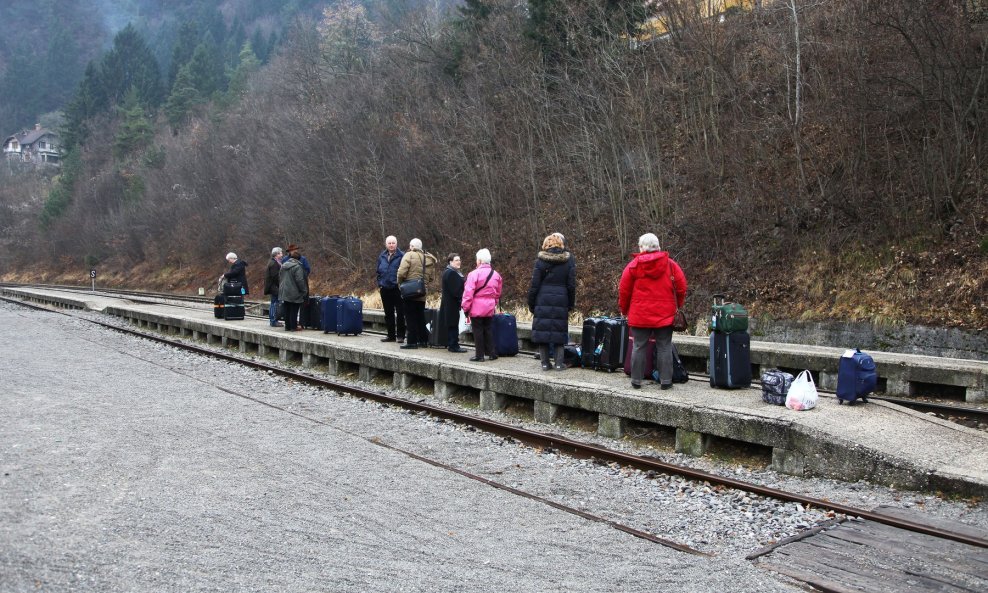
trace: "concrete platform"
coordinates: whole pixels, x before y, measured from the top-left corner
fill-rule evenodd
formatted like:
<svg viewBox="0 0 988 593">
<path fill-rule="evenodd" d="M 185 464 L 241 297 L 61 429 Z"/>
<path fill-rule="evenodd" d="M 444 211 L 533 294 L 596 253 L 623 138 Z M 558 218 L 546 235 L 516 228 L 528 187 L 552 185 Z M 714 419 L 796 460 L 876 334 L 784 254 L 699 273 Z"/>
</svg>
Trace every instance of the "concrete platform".
<svg viewBox="0 0 988 593">
<path fill-rule="evenodd" d="M 758 389 L 728 391 L 711 389 L 707 383 L 694 380 L 666 392 L 649 383 L 641 390 L 632 390 L 624 373 L 607 374 L 580 369 L 544 373 L 532 357 L 501 358 L 494 362 L 470 363 L 467 354 L 455 355 L 440 349 L 403 351 L 394 344 L 382 344 L 377 336 L 339 336 L 312 331 L 290 333 L 269 326 L 264 318 L 229 322 L 214 319 L 211 310 L 135 304 L 124 300 L 37 289 L 4 289 L 2 295 L 60 306 L 97 311 L 127 319 L 141 328 L 189 337 L 259 355 L 277 355 L 281 361 L 296 362 L 317 372 L 391 383 L 399 387 L 416 386 L 442 400 L 454 395 L 476 398 L 483 409 L 496 410 L 511 404 L 530 405 L 536 421 L 551 423 L 565 410 L 579 410 L 596 418 L 597 432 L 618 439 L 631 427 L 652 426 L 675 430 L 676 449 L 697 456 L 720 438 L 770 450 L 774 468 L 785 473 L 828 477 L 849 481 L 863 479 L 900 488 L 979 496 L 988 495 L 988 434 L 880 402 L 857 406 L 838 406 L 836 400 L 824 397 L 814 411 L 798 412 L 762 403 Z M 822 359 L 843 350 L 761 343 L 756 350 L 778 361 L 774 364 L 804 368 L 799 352 Z M 887 355 L 902 360 L 903 367 L 940 372 L 956 360 L 903 355 Z M 988 369 L 984 363 L 959 360 L 983 381 Z M 707 343 L 703 338 L 676 339 L 681 351 Z"/>
</svg>

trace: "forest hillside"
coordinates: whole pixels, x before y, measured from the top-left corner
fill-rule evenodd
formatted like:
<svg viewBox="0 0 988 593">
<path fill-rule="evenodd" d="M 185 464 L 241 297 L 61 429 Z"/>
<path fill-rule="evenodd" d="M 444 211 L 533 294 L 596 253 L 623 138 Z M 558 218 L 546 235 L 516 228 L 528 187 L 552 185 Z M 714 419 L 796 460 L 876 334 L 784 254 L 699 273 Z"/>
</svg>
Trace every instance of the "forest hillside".
<svg viewBox="0 0 988 593">
<path fill-rule="evenodd" d="M 697 1 L 532 0 L 271 2 L 273 13 L 247 1 L 177 2 L 175 13 L 145 10 L 134 0 L 135 15 L 83 66 L 64 105 L 38 104 L 28 116 L 0 109 L 4 125 L 22 125 L 56 106 L 67 153 L 58 172 L 5 165 L 0 172 L 0 279 L 86 283 L 90 267 L 99 269 L 101 283 L 181 291 L 213 286 L 231 250 L 248 262 L 250 282 L 259 289 L 270 247 L 296 242 L 313 263 L 315 292 L 368 294 L 374 287 L 374 264 L 386 235 L 419 239 L 438 257 L 489 247 L 505 280 L 506 301 L 523 302 L 537 249 L 547 232 L 562 232 L 578 261 L 579 309 L 615 312 L 617 280 L 641 233 L 652 231 L 688 274 L 690 311 L 706 312 L 711 294 L 723 292 L 759 316 L 787 319 L 842 319 L 988 329 L 988 36 L 981 5 L 968 0 L 734 1 L 712 19 Z M 207 28 L 192 8 L 214 15 Z"/>
</svg>

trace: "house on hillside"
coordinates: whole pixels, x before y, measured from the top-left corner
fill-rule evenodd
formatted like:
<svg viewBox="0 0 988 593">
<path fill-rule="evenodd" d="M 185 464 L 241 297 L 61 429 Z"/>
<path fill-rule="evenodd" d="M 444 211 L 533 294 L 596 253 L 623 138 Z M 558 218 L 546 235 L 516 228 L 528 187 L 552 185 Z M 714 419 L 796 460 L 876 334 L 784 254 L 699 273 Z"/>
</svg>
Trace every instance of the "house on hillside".
<svg viewBox="0 0 988 593">
<path fill-rule="evenodd" d="M 37 123 L 33 130 L 28 130 L 6 137 L 3 143 L 3 152 L 5 157 L 38 164 L 58 164 L 61 156 L 59 137 L 57 133 L 42 127 Z"/>
</svg>

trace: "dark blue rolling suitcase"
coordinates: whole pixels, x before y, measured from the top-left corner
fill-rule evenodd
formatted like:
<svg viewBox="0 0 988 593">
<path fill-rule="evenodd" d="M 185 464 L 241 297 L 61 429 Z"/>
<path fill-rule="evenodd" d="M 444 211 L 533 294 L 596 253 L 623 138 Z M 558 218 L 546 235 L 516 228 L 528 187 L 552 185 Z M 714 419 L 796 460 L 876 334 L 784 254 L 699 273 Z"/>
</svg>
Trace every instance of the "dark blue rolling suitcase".
<svg viewBox="0 0 988 593">
<path fill-rule="evenodd" d="M 876 389 L 878 376 L 874 361 L 871 356 L 857 349 L 853 351 L 849 350 L 842 355 L 839 363 L 836 394 L 840 405 L 846 402 L 853 404 L 858 398 L 867 403 L 867 395 Z"/>
<path fill-rule="evenodd" d="M 337 300 L 336 323 L 336 333 L 340 335 L 359 335 L 362 331 L 362 301 L 358 298 L 352 297 L 342 297 Z"/>
<path fill-rule="evenodd" d="M 337 320 L 337 303 L 340 298 L 339 296 L 328 296 L 321 299 L 320 304 L 322 328 L 325 333 L 336 332 Z"/>
<path fill-rule="evenodd" d="M 496 356 L 513 356 L 517 355 L 519 350 L 516 320 L 513 315 L 505 313 L 500 313 L 493 316 L 492 326 L 492 330 L 495 352 Z"/>
<path fill-rule="evenodd" d="M 729 333 L 714 332 L 710 336 L 709 369 L 711 387 L 732 388 L 744 388 L 751 386 L 752 376 L 750 358 L 750 336 L 745 330 Z"/>
<path fill-rule="evenodd" d="M 226 301 L 226 296 L 223 294 L 217 294 L 214 298 L 214 317 L 218 319 L 224 319 L 224 309 Z"/>
</svg>

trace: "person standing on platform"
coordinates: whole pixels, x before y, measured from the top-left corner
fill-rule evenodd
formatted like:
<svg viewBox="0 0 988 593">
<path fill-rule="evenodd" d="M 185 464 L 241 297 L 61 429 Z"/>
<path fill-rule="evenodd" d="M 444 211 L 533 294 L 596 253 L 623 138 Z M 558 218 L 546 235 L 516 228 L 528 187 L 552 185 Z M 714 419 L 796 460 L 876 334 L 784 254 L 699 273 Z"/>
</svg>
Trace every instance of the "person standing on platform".
<svg viewBox="0 0 988 593">
<path fill-rule="evenodd" d="M 575 275 L 575 266 L 570 265 L 570 253 L 564 250 L 562 241 L 556 233 L 545 238 L 536 259 L 527 300 L 529 309 L 534 315 L 531 334 L 532 342 L 538 345 L 542 369 L 546 371 L 554 367 L 550 361 L 550 347 L 554 347 L 555 361 L 555 369 L 562 370 L 566 368 L 564 362 L 565 345 L 568 340 L 568 318 L 575 305 L 576 280 Z"/>
<path fill-rule="evenodd" d="M 402 258 L 396 277 L 399 286 L 404 282 L 421 278 L 427 287 L 427 293 L 430 281 L 435 275 L 435 266 L 437 259 L 431 254 L 423 251 L 421 239 L 415 238 L 410 241 L 409 248 Z M 412 349 L 420 347 L 428 347 L 428 333 L 425 320 L 425 295 L 402 299 L 406 317 L 407 327 L 407 344 L 402 345 L 401 349 Z"/>
<path fill-rule="evenodd" d="M 277 319 L 278 314 L 279 294 L 280 272 L 282 265 L 283 250 L 279 247 L 273 247 L 271 254 L 271 258 L 267 265 L 266 272 L 264 290 L 264 295 L 270 295 L 269 316 L 269 322 L 271 327 L 277 327 L 281 326 Z"/>
<path fill-rule="evenodd" d="M 404 342 L 406 335 L 406 324 L 402 300 L 398 286 L 397 275 L 404 253 L 397 248 L 398 243 L 395 236 L 388 236 L 385 241 L 386 249 L 379 255 L 377 265 L 377 282 L 385 315 L 386 337 L 380 341 L 385 342 Z"/>
<path fill-rule="evenodd" d="M 639 253 L 635 254 L 624 270 L 619 285 L 619 307 L 622 314 L 626 316 L 634 344 L 632 353 L 631 374 L 632 388 L 639 389 L 643 380 L 647 342 L 652 336 L 655 340 L 656 366 L 661 380 L 661 389 L 672 389 L 673 358 L 672 353 L 672 325 L 677 308 L 684 306 L 687 287 L 687 280 L 680 266 L 670 258 L 667 252 L 661 251 L 657 235 L 647 232 L 639 238 Z"/>
<path fill-rule="evenodd" d="M 475 362 L 483 362 L 486 354 L 491 360 L 498 358 L 494 349 L 493 330 L 493 319 L 502 290 L 502 278 L 491 266 L 491 252 L 485 248 L 479 250 L 476 255 L 476 267 L 466 278 L 461 306 L 466 315 L 471 319 L 475 345 L 475 356 L 469 359 Z"/>
<path fill-rule="evenodd" d="M 306 294 L 305 275 L 299 259 L 301 254 L 296 250 L 291 250 L 288 258 L 283 264 L 280 271 L 279 284 L 279 299 L 284 302 L 285 312 L 285 331 L 298 331 L 298 313 Z"/>
<path fill-rule="evenodd" d="M 247 265 L 244 261 L 239 259 L 235 253 L 231 252 L 226 255 L 226 259 L 230 264 L 230 270 L 220 276 L 219 281 L 234 282 L 240 282 L 242 289 L 242 294 L 245 295 L 249 294 L 249 290 L 246 275 L 246 269 Z"/>
<path fill-rule="evenodd" d="M 301 248 L 297 245 L 291 242 L 286 250 L 290 253 L 294 251 L 299 253 L 298 260 L 303 272 L 305 288 L 305 293 L 299 311 L 301 314 L 301 309 L 309 306 L 308 300 L 310 295 L 309 284 L 309 278 L 311 271 L 311 267 L 306 257 L 301 254 Z M 300 315 L 296 320 L 308 319 L 310 315 Z M 298 323 L 299 329 L 306 329 L 305 323 Z M 308 328 L 311 329 L 320 329 L 318 328 Z"/>
<path fill-rule="evenodd" d="M 448 264 L 442 275 L 442 297 L 438 318 L 438 324 L 445 326 L 448 332 L 448 342 L 447 347 L 448 351 L 456 353 L 466 352 L 467 350 L 460 347 L 458 339 L 459 331 L 459 319 L 460 307 L 464 290 L 464 278 L 461 269 L 461 257 L 455 253 L 450 253 L 447 258 Z"/>
</svg>

